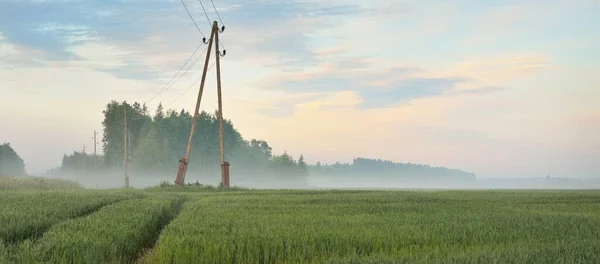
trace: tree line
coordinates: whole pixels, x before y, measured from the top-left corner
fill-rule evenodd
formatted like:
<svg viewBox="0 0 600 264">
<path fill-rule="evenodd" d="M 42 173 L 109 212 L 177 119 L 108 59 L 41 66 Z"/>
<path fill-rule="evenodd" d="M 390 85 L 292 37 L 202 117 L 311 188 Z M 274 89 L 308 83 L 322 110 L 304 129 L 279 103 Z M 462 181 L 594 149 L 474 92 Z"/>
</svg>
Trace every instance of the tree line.
<svg viewBox="0 0 600 264">
<path fill-rule="evenodd" d="M 96 156 L 76 151 L 71 154 L 63 156 L 61 171 L 74 171 L 89 170 L 118 172 L 123 170 L 125 147 L 124 137 L 127 136 L 127 149 L 126 158 L 131 173 L 175 174 L 180 159 L 183 155 L 188 141 L 193 115 L 184 109 L 178 111 L 171 109 L 165 110 L 161 103 L 152 116 L 146 105 L 136 102 L 132 104 L 110 101 L 103 111 L 102 149 L 104 154 Z M 232 164 L 230 169 L 232 174 L 247 175 L 262 175 L 267 176 L 282 175 L 293 178 L 308 176 L 308 165 L 301 154 L 297 159 L 285 152 L 281 154 L 274 154 L 271 147 L 265 140 L 259 139 L 245 140 L 229 119 L 223 119 L 223 137 L 225 153 L 225 160 Z M 220 175 L 220 168 L 217 112 L 211 113 L 203 111 L 198 116 L 192 143 L 187 173 L 196 173 L 202 175 Z M 127 134 L 124 133 L 124 109 L 127 115 Z"/>
<path fill-rule="evenodd" d="M 373 159 L 358 157 L 353 160 L 352 163 L 342 163 L 338 162 L 331 164 L 322 164 L 319 162 L 313 165 L 309 165 L 309 172 L 312 174 L 332 176 L 343 176 L 347 178 L 360 178 L 364 177 L 377 178 L 391 178 L 409 180 L 436 180 L 442 178 L 446 180 L 475 180 L 475 174 L 455 169 L 451 169 L 443 167 L 434 167 L 427 165 L 394 162 L 389 160 Z"/>
<path fill-rule="evenodd" d="M 127 136 L 127 149 L 126 158 L 130 172 L 141 176 L 148 175 L 165 175 L 174 178 L 179 162 L 185 151 L 192 121 L 192 114 L 185 110 L 164 109 L 161 103 L 152 115 L 146 105 L 135 102 L 131 104 L 123 102 L 112 101 L 105 105 L 103 112 L 101 147 L 103 151 L 103 155 L 95 155 L 77 151 L 63 156 L 61 166 L 50 172 L 68 172 L 76 174 L 90 173 L 121 173 L 124 168 L 124 136 Z M 327 176 L 342 176 L 349 179 L 357 177 L 407 179 L 474 179 L 475 175 L 464 171 L 440 167 L 357 157 L 350 163 L 321 164 L 320 162 L 310 165 L 306 163 L 304 156 L 294 157 L 285 152 L 275 154 L 268 142 L 262 139 L 244 139 L 230 119 L 223 119 L 223 136 L 225 152 L 225 160 L 231 163 L 230 171 L 236 178 L 243 177 L 255 179 L 272 178 L 292 180 L 306 178 L 309 174 Z M 199 114 L 193 139 L 187 173 L 214 177 L 220 175 L 220 168 L 217 112 L 209 113 L 204 111 Z M 14 154 L 10 154 L 13 164 L 18 164 L 15 174 L 24 173 L 24 166 L 21 171 L 22 158 L 13 158 Z M 9 152 L 4 144 L 0 146 L 0 169 L 6 167 L 2 161 Z M 127 135 L 124 134 L 124 109 L 127 114 Z"/>
</svg>

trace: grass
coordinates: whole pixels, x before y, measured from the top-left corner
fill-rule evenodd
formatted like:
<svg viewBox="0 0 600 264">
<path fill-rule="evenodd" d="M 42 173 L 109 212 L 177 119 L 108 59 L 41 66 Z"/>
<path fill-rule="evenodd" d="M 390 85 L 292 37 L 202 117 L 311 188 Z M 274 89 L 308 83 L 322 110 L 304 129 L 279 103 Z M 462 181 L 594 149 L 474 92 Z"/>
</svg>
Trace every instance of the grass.
<svg viewBox="0 0 600 264">
<path fill-rule="evenodd" d="M 64 191 L 6 191 L 0 193 L 0 241 L 6 244 L 14 244 L 28 238 L 34 238 L 38 237 L 49 228 L 55 224 L 68 219 L 88 214 L 102 207 L 118 201 L 136 196 L 141 194 L 126 192 L 109 192 L 81 191 L 72 192 Z"/>
<path fill-rule="evenodd" d="M 78 183 L 71 181 L 59 179 L 46 178 L 40 177 L 8 177 L 0 176 L 0 191 L 15 190 L 66 190 L 83 189 Z"/>
<path fill-rule="evenodd" d="M 168 195 L 158 195 L 152 197 L 123 201 L 104 208 L 88 216 L 63 222 L 53 227 L 38 240 L 34 243 L 27 241 L 19 247 L 16 258 L 18 263 L 32 263 L 41 262 L 48 263 L 129 263 L 138 258 L 145 247 L 150 246 L 160 231 L 175 215 L 178 207 L 184 199 L 180 196 Z"/>
<path fill-rule="evenodd" d="M 554 192 L 547 193 L 499 192 L 375 192 L 270 192 L 206 194 L 185 204 L 181 214 L 163 231 L 153 252 L 146 260 L 150 263 L 328 263 L 373 263 L 402 261 L 424 263 L 454 262 L 495 263 L 567 262 L 586 263 L 600 258 L 600 193 Z"/>
<path fill-rule="evenodd" d="M 184 192 L 188 192 L 192 193 L 197 192 L 210 192 L 223 191 L 227 192 L 236 191 L 248 191 L 249 189 L 237 187 L 233 186 L 227 189 L 226 189 L 221 186 L 203 185 L 198 182 L 192 183 L 187 183 L 182 186 L 175 185 L 174 183 L 164 182 L 164 181 L 159 185 L 150 187 L 145 189 L 146 191 L 153 192 L 175 192 L 179 193 Z"/>
<path fill-rule="evenodd" d="M 9 261 L 9 254 L 8 250 L 4 244 L 3 241 L 0 240 L 0 263 L 8 263 Z"/>
<path fill-rule="evenodd" d="M 0 263 L 4 258 L 20 263 L 165 263 L 535 263 L 593 263 L 600 258 L 600 191 L 437 191 L 421 192 L 399 191 L 288 191 L 240 190 L 230 191 L 202 186 L 189 186 L 179 192 L 177 188 L 166 185 L 162 188 L 128 192 L 105 191 L 1 193 L 0 215 L 8 209 L 14 222 L 35 226 L 40 219 L 51 219 L 42 235 L 13 246 L 0 246 Z M 88 215 L 66 214 L 68 208 L 97 203 L 95 199 L 119 200 Z M 46 206 L 46 201 L 63 205 Z"/>
</svg>

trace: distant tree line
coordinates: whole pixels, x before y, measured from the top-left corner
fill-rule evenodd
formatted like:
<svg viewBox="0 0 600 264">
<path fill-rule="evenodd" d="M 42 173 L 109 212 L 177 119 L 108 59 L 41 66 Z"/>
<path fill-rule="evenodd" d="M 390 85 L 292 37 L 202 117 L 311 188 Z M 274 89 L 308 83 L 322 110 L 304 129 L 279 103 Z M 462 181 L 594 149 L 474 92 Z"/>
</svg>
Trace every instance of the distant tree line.
<svg viewBox="0 0 600 264">
<path fill-rule="evenodd" d="M 0 144 L 0 176 L 22 176 L 26 174 L 25 169 L 25 165 L 23 160 L 11 146 L 9 143 Z"/>
<path fill-rule="evenodd" d="M 179 160 L 184 154 L 192 121 L 192 114 L 184 110 L 177 111 L 172 109 L 165 110 L 161 103 L 152 116 L 145 104 L 136 103 L 129 104 L 110 101 L 103 111 L 103 122 L 102 147 L 104 155 L 97 156 L 77 151 L 63 157 L 61 171 L 80 172 L 78 171 L 119 172 L 123 171 L 124 135 L 123 109 L 127 110 L 127 160 L 131 172 L 173 175 L 176 173 Z M 263 139 L 244 139 L 229 119 L 223 119 L 223 125 L 225 160 L 232 164 L 230 168 L 232 175 L 246 175 L 246 177 L 277 177 L 281 179 L 291 179 L 304 178 L 309 174 L 353 177 L 368 177 L 374 173 L 381 177 L 410 179 L 443 178 L 451 178 L 470 179 L 476 177 L 471 173 L 447 168 L 363 158 L 356 158 L 352 163 L 316 164 L 308 165 L 301 154 L 297 159 L 287 153 L 273 154 L 271 146 Z M 201 175 L 219 175 L 220 171 L 217 113 L 203 112 L 199 114 L 192 144 L 188 168 L 188 173 L 197 173 Z"/>
<path fill-rule="evenodd" d="M 433 167 L 429 165 L 425 165 L 408 163 L 400 163 L 387 160 L 373 159 L 359 157 L 354 159 L 352 163 L 341 163 L 337 162 L 333 164 L 322 164 L 319 162 L 314 165 L 309 165 L 309 173 L 314 174 L 336 176 L 343 176 L 347 178 L 358 177 L 362 178 L 367 177 L 376 178 L 390 178 L 412 180 L 436 180 L 441 178 L 445 179 L 462 180 L 475 180 L 475 174 L 455 169 L 451 169 L 442 167 Z"/>
</svg>

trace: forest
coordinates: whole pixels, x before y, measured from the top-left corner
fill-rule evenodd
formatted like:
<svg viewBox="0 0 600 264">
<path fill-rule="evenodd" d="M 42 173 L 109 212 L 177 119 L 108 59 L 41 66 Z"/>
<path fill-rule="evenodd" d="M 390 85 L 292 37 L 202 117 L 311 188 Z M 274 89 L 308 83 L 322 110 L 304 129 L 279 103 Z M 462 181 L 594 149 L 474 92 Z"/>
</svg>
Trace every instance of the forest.
<svg viewBox="0 0 600 264">
<path fill-rule="evenodd" d="M 184 154 L 189 134 L 193 114 L 184 110 L 164 109 L 161 103 L 152 115 L 145 104 L 110 101 L 103 111 L 101 147 L 103 155 L 75 151 L 64 155 L 61 166 L 53 171 L 77 173 L 115 173 L 123 171 L 124 155 L 124 108 L 127 114 L 127 160 L 129 171 L 137 175 L 175 175 L 179 160 Z M 307 164 L 303 155 L 294 157 L 286 153 L 273 153 L 271 146 L 263 139 L 245 139 L 229 119 L 223 119 L 223 131 L 225 154 L 225 160 L 231 163 L 231 174 L 238 178 L 267 179 L 272 178 L 301 181 L 310 175 L 354 177 L 373 177 L 373 173 L 380 177 L 403 179 L 419 179 L 430 178 L 475 179 L 474 174 L 458 170 L 406 163 L 399 163 L 377 159 L 357 158 L 351 163 L 322 164 L 318 162 L 312 165 Z M 216 112 L 210 113 L 202 111 L 199 115 L 193 140 L 187 173 L 201 175 L 205 177 L 218 177 L 220 172 L 218 134 L 218 120 Z"/>
<path fill-rule="evenodd" d="M 309 165 L 309 172 L 314 175 L 337 176 L 352 179 L 369 177 L 384 178 L 388 179 L 393 178 L 401 180 L 417 180 L 421 181 L 428 180 L 439 180 L 439 179 L 460 181 L 467 180 L 476 180 L 475 174 L 456 169 L 451 169 L 443 167 L 433 167 L 429 165 L 425 165 L 408 163 L 400 163 L 386 160 L 357 157 L 350 163 L 341 163 L 337 162 L 329 165 L 322 165 L 319 161 L 314 165 Z"/>
</svg>

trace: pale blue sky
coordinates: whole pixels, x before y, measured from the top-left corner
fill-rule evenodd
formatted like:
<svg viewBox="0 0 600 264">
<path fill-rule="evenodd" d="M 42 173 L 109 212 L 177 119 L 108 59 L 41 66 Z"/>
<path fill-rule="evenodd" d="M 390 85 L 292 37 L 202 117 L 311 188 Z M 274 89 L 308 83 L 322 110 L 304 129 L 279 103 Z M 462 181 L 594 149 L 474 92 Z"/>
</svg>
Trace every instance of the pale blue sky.
<svg viewBox="0 0 600 264">
<path fill-rule="evenodd" d="M 223 59 L 224 111 L 246 138 L 264 138 L 279 152 L 286 150 L 293 155 L 304 154 L 310 162 L 350 161 L 355 155 L 452 167 L 474 172 L 481 177 L 523 177 L 527 176 L 600 177 L 600 68 L 597 62 L 600 58 L 600 2 L 595 0 L 551 1 L 423 1 L 356 0 L 285 1 L 213 0 L 227 28 L 220 38 L 228 54 Z M 101 131 L 102 108 L 110 100 L 144 101 L 157 93 L 202 40 L 179 0 L 30 1 L 2 0 L 0 6 L 0 141 L 9 141 L 26 161 L 28 171 L 37 173 L 58 165 L 63 154 L 86 147 L 91 150 L 93 129 Z M 160 100 L 167 105 L 182 94 L 200 75 L 202 60 L 167 91 L 147 104 L 153 111 Z M 209 25 L 198 0 L 184 0 L 203 33 L 208 36 Z M 197 90 L 196 86 L 168 107 L 192 110 Z M 207 80 L 208 89 L 202 109 L 215 110 L 214 78 L 211 74 Z M 202 0 L 211 21 L 217 18 L 210 1 Z"/>
</svg>

